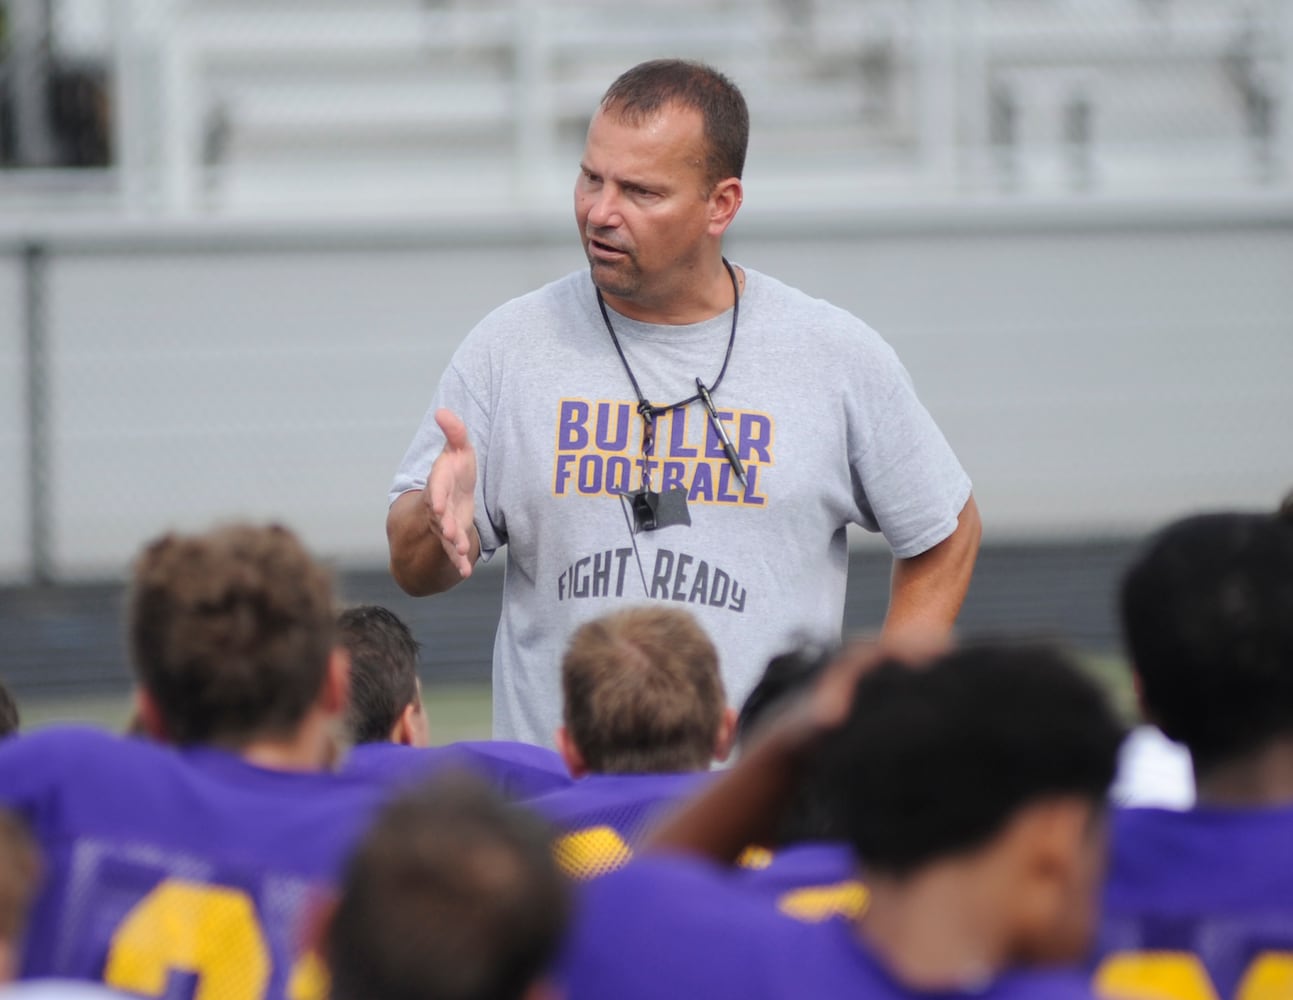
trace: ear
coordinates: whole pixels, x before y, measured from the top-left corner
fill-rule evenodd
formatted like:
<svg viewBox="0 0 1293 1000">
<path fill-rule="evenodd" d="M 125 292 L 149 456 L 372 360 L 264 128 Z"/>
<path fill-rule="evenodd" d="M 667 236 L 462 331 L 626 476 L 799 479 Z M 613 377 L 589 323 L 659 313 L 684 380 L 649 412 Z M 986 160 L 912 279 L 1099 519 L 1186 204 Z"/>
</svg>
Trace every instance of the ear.
<svg viewBox="0 0 1293 1000">
<path fill-rule="evenodd" d="M 389 738 L 389 742 L 410 747 L 425 747 L 429 745 L 429 736 L 425 715 L 419 698 L 407 704 L 393 726 Z"/>
<path fill-rule="evenodd" d="M 738 711 L 734 708 L 729 706 L 724 709 L 715 741 L 713 756 L 714 760 L 721 762 L 727 761 L 734 743 L 738 718 Z"/>
<path fill-rule="evenodd" d="M 556 730 L 555 737 L 557 748 L 572 778 L 577 780 L 586 776 L 589 771 L 583 756 L 579 750 L 569 732 L 567 727 L 563 725 Z"/>
<path fill-rule="evenodd" d="M 743 201 L 743 188 L 741 180 L 735 177 L 731 177 L 718 182 L 711 190 L 708 201 L 709 210 L 708 231 L 711 236 L 721 237 L 734 219 Z"/>
<path fill-rule="evenodd" d="M 1011 824 L 1011 842 L 1019 860 L 1017 889 L 1013 894 L 1017 930 L 1031 943 L 1030 950 L 1035 954 L 1070 960 L 1084 950 L 1093 927 L 1097 896 L 1103 868 L 1105 833 L 1095 828 L 1096 806 L 1076 795 L 1040 801 L 1023 809 Z"/>
<path fill-rule="evenodd" d="M 329 655 L 325 676 L 319 692 L 317 702 L 327 715 L 337 717 L 343 716 L 349 705 L 349 692 L 350 658 L 348 651 L 339 646 L 334 646 Z"/>
<path fill-rule="evenodd" d="M 1091 807 L 1075 797 L 1066 797 L 1040 802 L 1031 811 L 1036 863 L 1039 870 L 1068 872 L 1073 860 L 1079 857 L 1091 820 Z"/>
<path fill-rule="evenodd" d="M 557 988 L 553 982 L 546 978 L 541 978 L 531 983 L 526 988 L 521 1000 L 561 1000 L 564 992 Z"/>
<path fill-rule="evenodd" d="M 128 734 L 142 736 L 163 743 L 171 742 L 161 712 L 152 695 L 144 687 L 136 687 L 133 696 L 133 712 L 128 728 Z"/>
</svg>

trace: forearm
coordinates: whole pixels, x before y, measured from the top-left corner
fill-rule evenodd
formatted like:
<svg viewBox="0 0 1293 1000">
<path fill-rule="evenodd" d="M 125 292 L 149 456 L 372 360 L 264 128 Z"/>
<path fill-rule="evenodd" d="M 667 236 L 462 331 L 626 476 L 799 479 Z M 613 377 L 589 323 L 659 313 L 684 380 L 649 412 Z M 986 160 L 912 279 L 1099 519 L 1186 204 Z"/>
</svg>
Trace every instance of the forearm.
<svg viewBox="0 0 1293 1000">
<path fill-rule="evenodd" d="M 736 765 L 716 778 L 703 792 L 655 829 L 644 849 L 688 853 L 731 864 L 749 844 L 772 842 L 779 821 L 807 770 L 815 765 L 824 737 L 848 715 L 857 679 L 893 653 L 871 643 L 855 643 L 844 649 L 825 669 L 811 691 L 781 712 L 752 744 L 745 749 Z"/>
<path fill-rule="evenodd" d="M 432 531 L 421 491 L 410 491 L 399 496 L 389 509 L 386 525 L 390 558 L 390 572 L 401 589 L 413 596 L 424 596 L 447 591 L 464 578 L 450 558 L 440 537 Z M 480 554 L 479 538 L 471 525 L 469 561 L 474 565 Z"/>
<path fill-rule="evenodd" d="M 887 640 L 909 633 L 920 633 L 927 637 L 945 636 L 951 631 L 966 595 L 977 556 L 981 535 L 981 523 L 976 503 L 972 495 L 958 516 L 958 525 L 954 533 L 929 550 L 914 557 L 894 560 L 889 607 L 882 631 Z"/>
<path fill-rule="evenodd" d="M 732 863 L 750 844 L 769 841 L 797 783 L 800 766 L 794 756 L 789 757 L 771 741 L 760 741 L 750 748 L 736 765 L 716 778 L 703 792 L 658 826 L 642 845 L 645 852 L 687 853 L 723 863 Z"/>
</svg>

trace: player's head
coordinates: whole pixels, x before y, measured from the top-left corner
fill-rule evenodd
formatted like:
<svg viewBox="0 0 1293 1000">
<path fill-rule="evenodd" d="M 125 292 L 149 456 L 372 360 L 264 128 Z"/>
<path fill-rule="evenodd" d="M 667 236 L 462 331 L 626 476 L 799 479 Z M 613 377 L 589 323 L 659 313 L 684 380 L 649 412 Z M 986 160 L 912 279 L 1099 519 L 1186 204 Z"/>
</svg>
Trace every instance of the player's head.
<svg viewBox="0 0 1293 1000">
<path fill-rule="evenodd" d="M 323 944 L 332 979 L 332 1000 L 513 1000 L 536 991 L 554 958 L 569 915 L 568 889 L 554 863 L 549 832 L 535 816 L 505 804 L 490 790 L 461 778 L 414 790 L 386 806 L 348 863 L 336 912 Z"/>
<path fill-rule="evenodd" d="M 736 742 L 741 753 L 775 719 L 809 690 L 838 650 L 831 647 L 807 644 L 773 658 L 741 707 L 736 724 Z M 777 826 L 774 847 L 800 842 L 838 839 L 838 825 L 834 819 L 829 796 L 818 773 L 810 768 L 800 781 Z"/>
<path fill-rule="evenodd" d="M 667 773 L 707 769 L 713 759 L 726 757 L 734 724 L 733 713 L 727 710 L 715 646 L 692 615 L 681 609 L 646 604 L 610 613 L 581 625 L 572 636 L 562 661 L 563 713 L 564 725 L 558 733 L 558 746 L 576 778 L 586 773 Z"/>
<path fill-rule="evenodd" d="M 1114 772 L 1123 730 L 1105 695 L 1057 650 L 1039 646 L 979 645 L 944 654 L 921 668 L 886 662 L 860 679 L 848 720 L 824 749 L 823 766 L 844 838 L 854 846 L 871 883 L 904 886 L 935 871 L 982 872 L 988 876 L 964 882 L 992 894 L 992 904 L 1002 908 L 1010 963 L 1076 959 L 1087 945 L 1095 922 L 1097 889 L 1104 859 L 1103 806 Z"/>
<path fill-rule="evenodd" d="M 0 681 L 0 738 L 17 733 L 20 726 L 20 715 L 17 703 L 11 692 L 4 684 Z"/>
<path fill-rule="evenodd" d="M 417 672 L 419 646 L 405 623 L 389 609 L 375 605 L 361 605 L 344 609 L 338 617 L 337 642 L 350 656 L 350 702 L 346 717 L 346 726 L 351 743 L 392 742 L 415 746 L 427 746 L 428 733 Z"/>
<path fill-rule="evenodd" d="M 748 143 L 749 119 L 744 97 L 731 81 L 709 66 L 675 59 L 645 61 L 624 73 L 608 88 L 590 124 L 575 191 L 576 218 L 594 282 L 617 308 L 648 313 L 688 294 L 698 270 L 707 274 L 720 257 L 721 238 L 743 200 L 741 177 Z"/>
<path fill-rule="evenodd" d="M 26 924 L 28 911 L 40 882 L 41 862 L 35 841 L 22 821 L 9 812 L 0 810 L 0 984 L 16 979 L 22 934 Z"/>
<path fill-rule="evenodd" d="M 312 709 L 340 713 L 345 703 L 345 654 L 334 649 L 335 615 L 331 575 L 311 557 L 297 537 L 283 526 L 236 524 L 197 534 L 166 534 L 147 545 L 135 562 L 128 597 L 128 631 L 133 664 L 141 685 L 141 703 L 154 734 L 178 744 L 213 744 L 237 749 L 260 739 L 289 739 Z"/>
<path fill-rule="evenodd" d="M 1123 577 L 1120 605 L 1123 630 L 1147 715 L 1170 737 L 1187 745 L 1200 776 L 1216 765 L 1245 755 L 1278 738 L 1293 737 L 1293 509 L 1280 513 L 1213 513 L 1185 518 L 1169 525 L 1152 539 Z"/>
</svg>

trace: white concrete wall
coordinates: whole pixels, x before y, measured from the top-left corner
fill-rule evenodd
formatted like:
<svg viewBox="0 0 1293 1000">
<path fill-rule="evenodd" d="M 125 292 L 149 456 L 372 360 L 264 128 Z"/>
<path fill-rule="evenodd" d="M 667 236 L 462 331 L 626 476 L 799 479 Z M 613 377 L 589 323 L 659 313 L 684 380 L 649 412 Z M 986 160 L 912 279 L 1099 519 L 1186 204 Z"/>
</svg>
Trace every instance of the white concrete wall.
<svg viewBox="0 0 1293 1000">
<path fill-rule="evenodd" d="M 529 221 L 331 228 L 60 232 L 52 235 L 49 294 L 54 416 L 52 510 L 56 571 L 61 577 L 118 576 L 142 541 L 167 527 L 198 527 L 230 517 L 283 517 L 315 548 L 350 566 L 384 563 L 384 491 L 455 343 L 489 307 L 581 264 L 572 224 L 560 216 Z M 1198 506 L 1271 506 L 1293 481 L 1293 211 L 1267 208 L 1233 213 L 1147 213 L 1077 208 L 1060 213 L 921 210 L 868 217 L 746 216 L 731 235 L 730 257 L 854 310 L 893 342 L 974 479 L 990 538 L 1124 534 Z M 21 428 L 19 289 L 14 258 L 0 255 L 0 487 L 0 579 L 21 579 L 27 570 Z"/>
<path fill-rule="evenodd" d="M 26 574 L 28 512 L 27 481 L 25 354 L 22 306 L 22 273 L 18 258 L 0 255 L 0 580 Z"/>
</svg>

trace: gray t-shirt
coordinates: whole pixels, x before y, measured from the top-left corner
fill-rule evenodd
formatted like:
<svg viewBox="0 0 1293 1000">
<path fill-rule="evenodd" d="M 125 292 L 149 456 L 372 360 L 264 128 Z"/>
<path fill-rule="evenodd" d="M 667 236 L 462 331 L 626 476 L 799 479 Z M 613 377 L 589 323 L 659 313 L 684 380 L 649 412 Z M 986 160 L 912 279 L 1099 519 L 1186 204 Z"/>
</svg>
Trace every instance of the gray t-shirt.
<svg viewBox="0 0 1293 1000">
<path fill-rule="evenodd" d="M 464 419 L 479 460 L 475 520 L 485 559 L 506 543 L 507 557 L 502 613 L 493 655 L 494 736 L 550 745 L 561 719 L 560 659 L 575 627 L 617 605 L 654 600 L 676 602 L 696 615 L 717 646 L 729 703 L 739 706 L 771 657 L 802 640 L 835 641 L 841 631 L 847 566 L 846 525 L 853 522 L 883 534 L 896 557 L 916 556 L 952 534 L 971 483 L 914 390 L 907 373 L 888 344 L 856 317 L 748 268 L 731 363 L 712 397 L 748 474 L 741 487 L 699 401 L 657 419 L 651 485 L 686 489 L 691 523 L 632 534 L 619 493 L 640 488 L 643 424 L 628 376 L 601 318 L 590 276 L 582 270 L 502 306 L 485 318 L 460 345 L 394 480 L 389 499 L 421 487 L 444 442 L 433 413 L 444 405 Z M 695 395 L 697 377 L 712 386 L 724 360 L 732 312 L 692 325 L 656 327 L 610 312 L 614 328 L 643 394 L 661 406 Z"/>
</svg>

